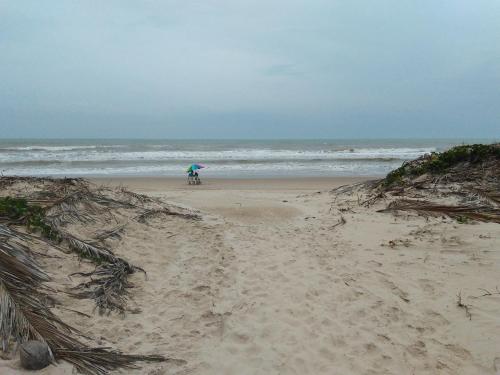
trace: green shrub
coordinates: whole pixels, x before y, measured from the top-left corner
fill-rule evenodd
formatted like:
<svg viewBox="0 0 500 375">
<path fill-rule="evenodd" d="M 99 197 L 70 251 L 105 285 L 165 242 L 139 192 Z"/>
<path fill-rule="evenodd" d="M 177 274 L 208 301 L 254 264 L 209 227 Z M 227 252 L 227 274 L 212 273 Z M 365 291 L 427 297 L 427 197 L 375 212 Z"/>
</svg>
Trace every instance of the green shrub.
<svg viewBox="0 0 500 375">
<path fill-rule="evenodd" d="M 491 158 L 495 158 L 500 159 L 500 144 L 493 144 L 489 145 L 479 144 L 463 145 L 454 147 L 446 151 L 439 153 L 433 153 L 421 162 L 415 161 L 403 164 L 403 166 L 389 173 L 382 183 L 386 186 L 390 186 L 403 183 L 405 177 L 416 177 L 426 173 L 437 174 L 446 172 L 450 168 L 460 163 L 468 162 L 469 163 L 479 163 Z"/>
<path fill-rule="evenodd" d="M 18 220 L 24 223 L 30 231 L 38 231 L 45 237 L 54 240 L 59 240 L 59 236 L 45 221 L 45 211 L 40 205 L 29 205 L 26 199 L 22 198 L 2 197 L 4 198 L 0 198 L 0 217 L 4 217 L 13 220 Z"/>
<path fill-rule="evenodd" d="M 21 198 L 16 198 L 7 197 L 3 198 L 0 198 L 0 216 L 15 220 L 19 219 L 25 215 L 26 215 L 28 209 L 28 205 L 26 200 Z"/>
</svg>

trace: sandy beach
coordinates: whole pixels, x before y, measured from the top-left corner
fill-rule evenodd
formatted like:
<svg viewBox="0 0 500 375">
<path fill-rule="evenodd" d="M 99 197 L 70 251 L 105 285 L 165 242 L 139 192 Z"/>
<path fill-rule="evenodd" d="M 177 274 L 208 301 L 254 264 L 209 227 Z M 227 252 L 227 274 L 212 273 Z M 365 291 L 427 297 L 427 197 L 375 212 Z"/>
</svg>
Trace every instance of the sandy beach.
<svg viewBox="0 0 500 375">
<path fill-rule="evenodd" d="M 157 293 L 135 293 L 134 299 L 145 308 L 140 325 L 126 341 L 135 341 L 125 349 L 136 350 L 163 345 L 168 352 L 187 361 L 184 372 L 166 365 L 160 373 L 231 374 L 493 374 L 500 334 L 499 297 L 483 295 L 482 288 L 494 292 L 498 282 L 500 244 L 497 224 L 461 225 L 450 219 L 426 219 L 414 216 L 397 217 L 358 206 L 342 213 L 338 209 L 356 202 L 336 202 L 329 189 L 361 179 L 325 179 L 241 180 L 207 180 L 203 186 L 188 187 L 183 180 L 161 179 L 120 179 L 100 182 L 125 185 L 134 190 L 197 209 L 207 214 L 205 221 L 195 225 L 178 222 L 163 223 L 174 236 L 169 238 L 156 229 L 149 233 L 136 233 L 132 251 L 123 248 L 124 255 L 137 260 L 148 270 L 149 282 L 157 286 Z M 457 304 L 458 293 L 470 307 L 471 319 Z M 338 226 L 341 215 L 347 222 Z M 116 320 L 117 328 L 125 324 Z"/>
<path fill-rule="evenodd" d="M 139 273 L 131 276 L 134 285 L 128 304 L 139 313 L 98 315 L 89 301 L 75 301 L 63 295 L 63 303 L 92 316 L 91 320 L 64 310 L 59 312 L 65 321 L 82 328 L 84 333 L 121 350 L 133 353 L 159 353 L 175 359 L 161 364 L 145 364 L 141 369 L 117 371 L 128 374 L 424 374 L 496 374 L 494 364 L 500 344 L 500 297 L 497 293 L 500 247 L 498 223 L 460 224 L 449 218 L 425 218 L 408 214 L 401 216 L 376 212 L 384 203 L 367 208 L 360 205 L 357 194 L 333 194 L 332 188 L 363 181 L 359 178 L 267 179 L 205 179 L 202 186 L 188 186 L 184 179 L 119 178 L 92 180 L 99 185 L 122 186 L 193 210 L 203 217 L 199 222 L 173 216 L 153 218 L 147 225 L 131 223 L 114 247 L 115 253 L 145 269 L 148 278 Z M 79 271 L 80 267 L 73 255 L 55 264 L 47 260 L 43 264 L 60 283 L 70 285 L 66 274 Z M 71 366 L 63 364 L 43 370 L 41 374 L 71 374 Z M 16 375 L 16 364 L 11 361 L 0 366 Z M 458 293 L 467 309 L 457 306 Z"/>
</svg>

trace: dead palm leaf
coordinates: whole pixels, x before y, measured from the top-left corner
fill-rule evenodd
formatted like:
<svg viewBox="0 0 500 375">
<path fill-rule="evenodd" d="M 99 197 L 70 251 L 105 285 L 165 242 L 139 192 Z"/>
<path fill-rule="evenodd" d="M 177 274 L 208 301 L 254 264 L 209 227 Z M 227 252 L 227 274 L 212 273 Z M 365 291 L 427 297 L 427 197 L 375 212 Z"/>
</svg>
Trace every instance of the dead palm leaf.
<svg viewBox="0 0 500 375">
<path fill-rule="evenodd" d="M 453 206 L 433 203 L 429 201 L 400 199 L 390 203 L 387 208 L 386 208 L 377 212 L 399 211 L 397 210 L 406 211 L 411 210 L 423 215 L 436 216 L 445 215 L 454 218 L 464 217 L 479 221 L 500 223 L 500 209 L 485 206 L 465 205 L 461 205 Z"/>
<path fill-rule="evenodd" d="M 18 244 L 19 237 L 3 225 L 0 225 L 0 336 L 2 340 L 2 350 L 8 350 L 10 341 L 20 343 L 33 339 L 42 341 L 47 343 L 55 359 L 65 360 L 73 364 L 80 372 L 91 375 L 102 375 L 118 368 L 135 368 L 138 361 L 164 361 L 164 357 L 156 355 L 149 356 L 135 355 L 129 355 L 106 348 L 92 348 L 75 337 L 81 335 L 77 330 L 63 322 L 51 312 L 45 301 L 49 300 L 48 292 L 51 291 L 44 283 L 49 280 L 48 276 L 33 259 L 26 250 L 27 246 Z"/>
</svg>

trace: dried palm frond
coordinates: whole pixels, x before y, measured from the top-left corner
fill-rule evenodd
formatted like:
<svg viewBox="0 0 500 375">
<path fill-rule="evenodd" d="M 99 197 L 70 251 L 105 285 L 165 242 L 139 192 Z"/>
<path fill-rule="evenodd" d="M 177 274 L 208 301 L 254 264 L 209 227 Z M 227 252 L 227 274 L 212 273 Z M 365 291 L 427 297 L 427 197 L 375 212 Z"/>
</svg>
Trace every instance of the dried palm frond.
<svg viewBox="0 0 500 375">
<path fill-rule="evenodd" d="M 62 359 L 74 365 L 80 372 L 91 375 L 101 375 L 106 374 L 110 371 L 120 369 L 135 369 L 140 368 L 134 363 L 139 362 L 161 362 L 170 360 L 160 355 L 134 355 L 124 354 L 118 351 L 112 350 L 109 348 L 99 348 L 79 347 L 72 349 L 59 349 L 57 352 L 57 359 Z"/>
<path fill-rule="evenodd" d="M 103 245 L 99 245 L 94 241 L 83 240 L 75 236 L 60 228 L 61 216 L 55 215 L 44 218 L 50 223 L 50 227 L 57 231 L 58 239 L 65 242 L 70 249 L 80 255 L 80 257 L 88 259 L 100 265 L 93 273 L 87 274 L 80 274 L 81 276 L 98 277 L 88 282 L 82 283 L 77 287 L 83 290 L 74 296 L 81 298 L 87 298 L 92 299 L 96 302 L 96 306 L 101 314 L 107 311 L 108 313 L 114 310 L 124 313 L 126 300 L 125 288 L 129 286 L 127 279 L 128 275 L 133 273 L 138 270 L 144 272 L 141 268 L 132 265 L 123 259 L 119 258 L 108 248 Z M 55 207 L 59 209 L 62 207 L 70 207 L 75 217 L 79 217 L 81 210 L 78 210 L 77 205 L 81 205 L 82 199 L 74 193 L 72 196 L 75 200 L 65 201 Z M 123 230 L 126 223 L 109 230 L 103 231 L 97 234 L 96 239 L 101 241 L 111 236 L 119 236 L 119 232 Z M 94 196 L 91 196 L 86 204 L 88 206 Z"/>
<path fill-rule="evenodd" d="M 182 212 L 174 211 L 166 207 L 159 209 L 148 209 L 133 218 L 139 222 L 145 223 L 147 218 L 153 217 L 158 215 L 177 216 L 190 220 L 201 220 L 201 216 L 193 213 Z"/>
<path fill-rule="evenodd" d="M 121 187 L 118 191 L 123 195 L 134 200 L 139 203 L 149 203 L 157 201 L 153 198 L 149 196 L 142 194 L 137 193 L 130 191 L 123 187 Z"/>
<path fill-rule="evenodd" d="M 130 266 L 130 265 L 119 260 L 118 262 L 100 265 L 93 272 L 85 273 L 80 272 L 71 274 L 70 276 L 76 276 L 91 277 L 90 281 L 81 283 L 72 289 L 77 290 L 81 290 L 73 296 L 79 298 L 83 298 L 94 299 L 100 314 L 109 313 L 115 310 L 121 313 L 125 313 L 125 306 L 127 297 L 127 289 L 132 287 L 128 280 L 128 276 L 135 271 Z"/>
<path fill-rule="evenodd" d="M 119 200 L 112 197 L 105 195 L 105 191 L 100 191 L 92 192 L 91 197 L 92 201 L 98 204 L 106 207 L 121 208 L 133 208 L 137 206 L 129 202 L 123 200 Z M 112 190 L 107 193 L 112 194 Z"/>
<path fill-rule="evenodd" d="M 386 198 L 386 194 L 382 191 L 377 194 L 371 196 L 367 199 L 359 203 L 361 205 L 367 207 L 369 207 L 374 204 L 378 201 L 382 199 Z"/>
<path fill-rule="evenodd" d="M 116 262 L 118 259 L 111 250 L 80 239 L 66 232 L 62 232 L 60 235 L 62 239 L 66 241 L 70 249 L 78 253 L 81 257 L 96 261 L 98 263 L 105 261 L 112 263 Z"/>
<path fill-rule="evenodd" d="M 485 206 L 463 205 L 452 206 L 448 205 L 436 204 L 429 201 L 413 200 L 406 200 L 402 199 L 390 203 L 387 208 L 377 211 L 382 212 L 402 210 L 411 210 L 423 215 L 434 216 L 446 215 L 450 217 L 459 219 L 465 217 L 471 219 L 480 221 L 500 223 L 500 209 Z"/>
<path fill-rule="evenodd" d="M 149 356 L 135 355 L 129 355 L 106 348 L 92 348 L 85 344 L 74 336 L 81 335 L 76 329 L 66 324 L 51 312 L 46 301 L 51 299 L 47 293 L 51 291 L 44 283 L 50 280 L 48 276 L 33 259 L 26 250 L 26 246 L 21 246 L 17 241 L 15 233 L 4 226 L 0 225 L 1 240 L 0 245 L 0 337 L 2 341 L 2 350 L 7 351 L 11 340 L 20 343 L 33 339 L 46 342 L 51 352 L 56 360 L 64 360 L 73 364 L 80 372 L 91 375 L 103 375 L 116 368 L 135 368 L 138 361 L 165 361 L 164 357 L 156 355 Z"/>
<path fill-rule="evenodd" d="M 18 180 L 16 177 L 12 176 L 2 176 L 0 179 L 0 190 L 3 190 L 12 185 L 18 182 Z"/>
<path fill-rule="evenodd" d="M 60 201 L 61 204 L 64 203 L 68 205 L 76 205 L 80 204 L 85 205 L 91 211 L 97 212 L 97 209 L 91 205 L 92 201 L 92 193 L 87 189 L 79 191 L 76 191 L 64 196 Z"/>
<path fill-rule="evenodd" d="M 23 342 L 31 339 L 35 339 L 47 342 L 51 348 L 67 341 L 67 335 L 73 330 L 61 321 L 48 309 L 44 302 L 50 300 L 47 293 L 51 290 L 42 283 L 50 280 L 48 276 L 29 255 L 24 248 L 13 242 L 4 239 L 0 244 L 0 335 L 2 339 L 2 349 L 7 351 L 9 338 L 13 338 L 16 342 Z"/>
<path fill-rule="evenodd" d="M 98 263 L 98 265 L 94 271 L 89 273 L 75 273 L 69 276 L 79 275 L 77 276 L 91 277 L 90 281 L 81 283 L 74 288 L 81 291 L 73 296 L 75 297 L 93 299 L 95 302 L 100 314 L 113 311 L 125 312 L 126 296 L 126 289 L 132 287 L 128 281 L 128 276 L 137 271 L 147 273 L 141 268 L 133 265 L 121 258 L 116 256 L 111 250 L 79 239 L 67 233 L 63 233 L 60 237 L 67 242 L 69 247 L 83 257 Z M 110 233 L 104 233 L 108 236 L 118 232 L 123 229 L 126 224 L 116 228 Z"/>
<path fill-rule="evenodd" d="M 90 242 L 82 240 L 68 233 L 65 232 L 61 234 L 61 240 L 67 241 L 68 245 L 71 249 L 79 254 L 83 257 L 92 260 L 96 261 L 98 264 L 102 262 L 115 263 L 121 263 L 125 265 L 129 270 L 139 270 L 143 271 L 141 267 L 134 266 L 125 260 L 121 258 L 116 256 L 110 249 L 102 247 Z"/>
<path fill-rule="evenodd" d="M 351 184 L 342 185 L 330 190 L 329 193 L 334 194 L 349 194 L 357 190 L 362 189 L 368 188 L 369 189 L 378 184 L 380 182 L 377 180 L 369 180 L 367 181 Z"/>
<path fill-rule="evenodd" d="M 16 239 L 21 240 L 26 240 L 30 237 L 29 236 L 14 229 L 4 224 L 0 224 L 0 239 L 4 242 L 8 240 Z"/>
<path fill-rule="evenodd" d="M 121 237 L 121 233 L 125 228 L 127 224 L 128 223 L 124 223 L 114 227 L 108 230 L 104 230 L 97 233 L 94 237 L 96 239 L 102 241 L 107 238 L 119 238 Z"/>
<path fill-rule="evenodd" d="M 57 220 L 57 216 L 67 216 L 58 218 L 58 225 L 64 223 L 66 219 L 72 222 L 92 222 L 96 220 L 91 215 L 102 215 L 104 208 L 123 208 L 121 207 L 129 208 L 134 207 L 129 202 L 121 201 L 105 195 L 102 188 L 98 190 L 92 188 L 88 184 L 79 186 L 78 189 L 63 193 L 60 198 L 51 208 L 49 215 L 53 217 L 53 220 Z"/>
<path fill-rule="evenodd" d="M 62 226 L 68 223 L 72 223 L 72 224 L 80 222 L 86 224 L 86 223 L 95 222 L 95 218 L 91 216 L 88 210 L 82 209 L 75 204 L 70 203 L 66 202 L 62 202 L 58 204 L 53 206 L 48 210 L 46 215 L 44 219 L 54 227 Z M 91 213 L 95 213 L 93 209 L 90 209 Z"/>
<path fill-rule="evenodd" d="M 127 291 L 132 286 L 128 279 L 129 274 L 143 270 L 118 257 L 104 244 L 82 239 L 62 227 L 67 223 L 111 222 L 103 218 L 103 214 L 112 215 L 110 208 L 119 209 L 143 209 L 146 199 L 134 193 L 127 194 L 128 200 L 111 190 L 102 188 L 98 189 L 82 180 L 64 180 L 27 178 L 22 180 L 20 185 L 11 188 L 12 195 L 23 199 L 28 206 L 37 203 L 35 229 L 44 236 L 50 234 L 45 241 L 53 247 L 59 246 L 68 247 L 81 256 L 99 264 L 93 272 L 78 275 L 89 278 L 75 287 L 77 297 L 94 299 L 99 312 L 126 311 Z M 80 341 L 78 331 L 62 322 L 50 311 L 51 304 L 50 289 L 45 286 L 48 276 L 32 261 L 30 247 L 43 239 L 33 234 L 23 234 L 5 226 L 0 226 L 0 241 L 2 245 L 0 249 L 0 336 L 3 340 L 6 350 L 10 341 L 22 342 L 32 338 L 47 342 L 56 359 L 63 359 L 73 364 L 79 371 L 94 375 L 101 375 L 120 367 L 133 368 L 136 361 L 154 361 L 165 360 L 160 356 L 144 356 L 128 355 L 105 348 L 92 348 Z M 122 224 L 98 233 L 95 239 L 101 241 L 107 238 L 118 235 L 124 229 L 126 224 Z M 17 275 L 23 270 L 33 278 L 40 272 L 39 279 L 31 281 Z M 21 215 L 19 223 L 29 226 L 33 220 L 27 220 Z M 7 182 L 13 185 L 21 181 L 16 177 Z M 8 279 L 9 271 L 13 278 Z M 8 224 L 12 224 L 11 217 Z"/>
<path fill-rule="evenodd" d="M 486 191 L 480 190 L 479 192 L 485 197 L 491 201 L 497 204 L 500 204 L 500 186 L 499 189 L 495 191 L 491 190 L 490 191 Z"/>
</svg>

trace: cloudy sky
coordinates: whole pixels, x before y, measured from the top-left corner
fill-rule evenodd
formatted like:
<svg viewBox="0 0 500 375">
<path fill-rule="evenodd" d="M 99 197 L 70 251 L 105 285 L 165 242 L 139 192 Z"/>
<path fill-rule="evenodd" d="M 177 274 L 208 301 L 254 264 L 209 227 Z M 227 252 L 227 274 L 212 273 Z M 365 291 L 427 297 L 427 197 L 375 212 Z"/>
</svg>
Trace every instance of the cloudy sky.
<svg viewBox="0 0 500 375">
<path fill-rule="evenodd" d="M 428 137 L 500 137 L 500 1 L 496 0 L 324 0 L 251 0 L 150 1 L 102 0 L 56 1 L 0 0 L 0 129 L 3 137 L 60 137 L 263 138 Z"/>
</svg>

